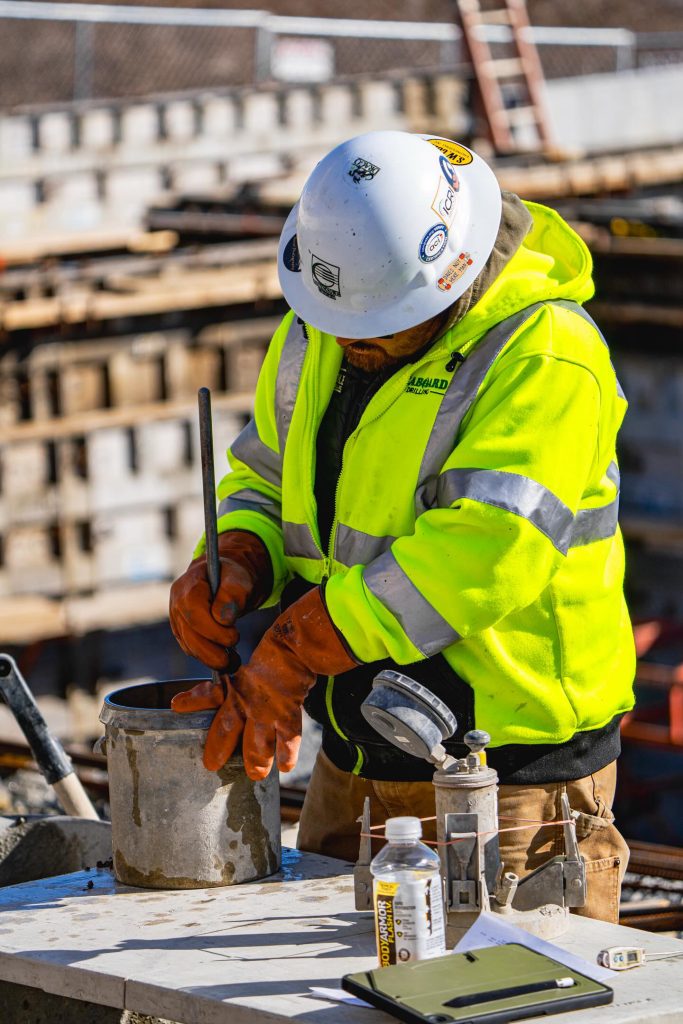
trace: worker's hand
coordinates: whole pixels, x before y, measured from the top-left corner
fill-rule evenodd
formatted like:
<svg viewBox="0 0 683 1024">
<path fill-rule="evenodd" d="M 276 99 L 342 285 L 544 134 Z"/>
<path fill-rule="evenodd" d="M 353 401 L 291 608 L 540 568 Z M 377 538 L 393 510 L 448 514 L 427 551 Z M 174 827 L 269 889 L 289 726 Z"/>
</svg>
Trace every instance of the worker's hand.
<svg viewBox="0 0 683 1024">
<path fill-rule="evenodd" d="M 272 568 L 269 554 L 264 544 L 255 534 L 233 530 L 219 535 L 218 543 L 221 574 L 220 583 L 215 599 L 211 598 L 205 554 L 194 560 L 182 575 L 171 586 L 169 613 L 171 628 L 182 649 L 213 669 L 221 670 L 228 667 L 227 648 L 235 646 L 240 636 L 234 624 L 241 615 L 259 606 L 272 591 Z"/>
<path fill-rule="evenodd" d="M 303 701 L 319 675 L 338 675 L 357 666 L 358 662 L 347 648 L 328 615 L 320 588 L 316 587 L 297 601 L 275 621 L 256 648 L 249 663 L 231 677 L 227 697 L 222 703 L 210 727 L 204 751 L 204 766 L 215 772 L 231 757 L 242 734 L 242 750 L 246 773 L 254 781 L 265 779 L 270 773 L 276 753 L 278 769 L 289 772 L 295 766 L 301 741 Z M 176 696 L 171 703 L 174 711 L 191 711 L 216 706 L 220 687 L 208 682 Z"/>
</svg>

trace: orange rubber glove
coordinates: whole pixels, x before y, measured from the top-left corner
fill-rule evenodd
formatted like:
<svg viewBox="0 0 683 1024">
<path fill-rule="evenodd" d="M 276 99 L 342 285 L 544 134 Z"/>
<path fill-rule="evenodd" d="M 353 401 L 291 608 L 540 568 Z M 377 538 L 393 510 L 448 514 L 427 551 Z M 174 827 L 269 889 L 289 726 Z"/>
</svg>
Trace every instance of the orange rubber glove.
<svg viewBox="0 0 683 1024">
<path fill-rule="evenodd" d="M 212 599 L 207 574 L 206 555 L 196 558 L 171 587 L 169 614 L 171 628 L 182 649 L 211 668 L 219 670 L 228 668 L 227 648 L 234 647 L 240 637 L 234 623 L 241 615 L 259 606 L 269 595 L 272 589 L 273 577 L 270 557 L 264 543 L 254 534 L 244 531 L 231 530 L 219 535 L 218 544 L 221 573 L 220 583 L 216 598 Z"/>
<path fill-rule="evenodd" d="M 185 712 L 218 708 L 207 737 L 203 759 L 205 767 L 212 772 L 220 769 L 231 756 L 242 735 L 242 751 L 246 774 L 254 781 L 265 779 L 270 773 L 277 750 L 277 764 L 280 771 L 291 771 L 296 764 L 301 740 L 303 701 L 319 675 L 336 676 L 360 664 L 350 652 L 327 613 L 321 588 L 317 586 L 294 603 L 273 623 L 254 651 L 250 661 L 231 677 L 226 699 L 221 685 L 207 681 L 174 697 L 171 706 L 174 711 Z"/>
</svg>

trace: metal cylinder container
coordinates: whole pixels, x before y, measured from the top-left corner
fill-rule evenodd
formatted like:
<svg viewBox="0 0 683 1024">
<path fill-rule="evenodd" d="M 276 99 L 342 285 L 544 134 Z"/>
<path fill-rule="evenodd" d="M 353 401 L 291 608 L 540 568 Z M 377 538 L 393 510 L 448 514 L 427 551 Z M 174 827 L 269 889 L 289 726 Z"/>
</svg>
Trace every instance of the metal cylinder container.
<svg viewBox="0 0 683 1024">
<path fill-rule="evenodd" d="M 194 679 L 133 685 L 109 694 L 99 717 L 105 726 L 104 747 L 108 760 L 114 872 L 117 879 L 124 884 L 156 889 L 183 889 L 230 885 L 262 878 L 278 870 L 281 865 L 279 779 L 275 766 L 266 780 L 253 783 L 245 773 L 242 758 L 235 754 L 219 772 L 210 772 L 202 764 L 202 752 L 214 711 L 179 714 L 170 710 L 171 698 L 201 681 Z"/>
<path fill-rule="evenodd" d="M 481 847 L 481 866 L 485 873 L 489 889 L 493 889 L 500 860 L 498 837 L 497 773 L 486 765 L 467 771 L 437 770 L 432 778 L 435 790 L 437 841 L 445 843 L 444 823 L 446 814 L 478 814 L 478 831 L 483 833 Z"/>
</svg>

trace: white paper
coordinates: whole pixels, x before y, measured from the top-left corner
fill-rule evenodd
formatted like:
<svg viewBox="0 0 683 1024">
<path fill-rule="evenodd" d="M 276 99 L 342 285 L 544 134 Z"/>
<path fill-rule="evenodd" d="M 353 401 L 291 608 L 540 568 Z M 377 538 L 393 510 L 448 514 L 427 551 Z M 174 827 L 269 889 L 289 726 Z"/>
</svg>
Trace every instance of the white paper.
<svg viewBox="0 0 683 1024">
<path fill-rule="evenodd" d="M 310 992 L 326 1000 L 375 1009 L 372 1005 L 340 988 L 316 987 L 311 986 Z"/>
<path fill-rule="evenodd" d="M 546 955 L 572 969 L 600 982 L 612 982 L 616 979 L 614 972 L 575 955 L 514 925 L 503 920 L 501 916 L 486 912 L 481 914 L 477 920 L 454 948 L 453 952 L 459 953 L 482 948 L 510 943 L 517 943 L 538 952 Z"/>
</svg>

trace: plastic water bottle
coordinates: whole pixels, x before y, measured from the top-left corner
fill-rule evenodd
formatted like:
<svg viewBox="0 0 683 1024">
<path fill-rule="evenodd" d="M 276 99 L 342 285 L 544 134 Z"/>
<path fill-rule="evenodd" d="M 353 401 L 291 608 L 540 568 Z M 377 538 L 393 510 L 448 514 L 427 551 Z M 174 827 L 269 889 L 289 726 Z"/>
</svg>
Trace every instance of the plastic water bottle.
<svg viewBox="0 0 683 1024">
<path fill-rule="evenodd" d="M 418 817 L 405 816 L 388 819 L 385 826 L 386 845 L 371 862 L 370 868 L 373 878 L 373 898 L 379 965 L 383 967 L 441 956 L 446 953 L 443 899 L 439 856 L 419 841 L 423 831 Z"/>
</svg>

